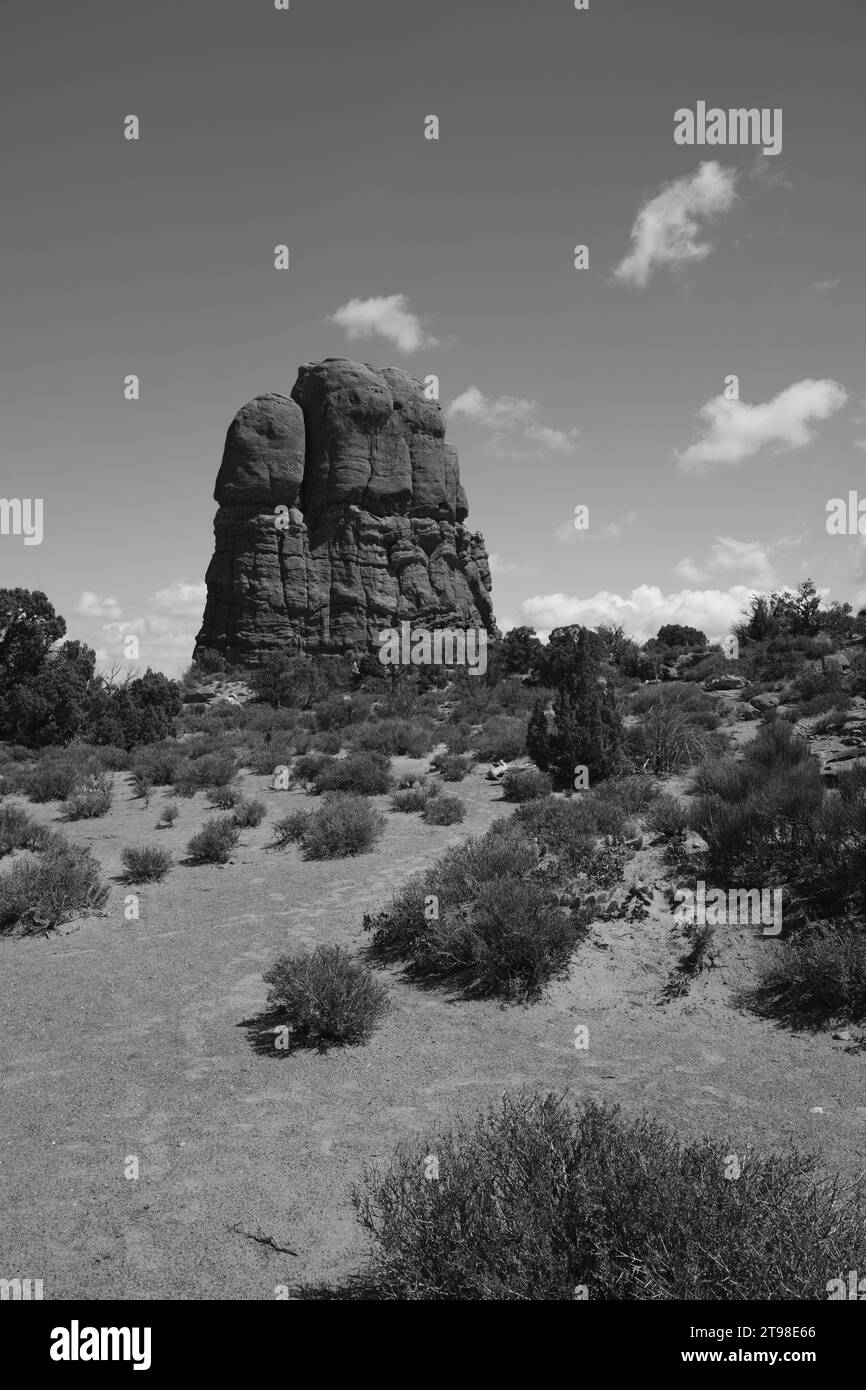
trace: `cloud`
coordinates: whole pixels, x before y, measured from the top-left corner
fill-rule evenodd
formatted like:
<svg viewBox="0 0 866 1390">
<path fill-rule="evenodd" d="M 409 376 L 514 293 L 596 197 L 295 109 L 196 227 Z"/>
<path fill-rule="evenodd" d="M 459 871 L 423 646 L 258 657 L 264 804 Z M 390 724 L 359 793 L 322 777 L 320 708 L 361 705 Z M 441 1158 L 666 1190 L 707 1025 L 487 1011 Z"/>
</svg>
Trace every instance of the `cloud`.
<svg viewBox="0 0 866 1390">
<path fill-rule="evenodd" d="M 492 399 L 486 397 L 474 384 L 452 401 L 446 412 L 449 418 L 466 420 L 492 430 L 500 430 L 528 422 L 538 407 L 538 402 L 507 395 Z"/>
<path fill-rule="evenodd" d="M 817 281 L 812 283 L 811 288 L 817 292 L 826 292 L 838 286 L 841 282 L 841 276 L 834 279 Z"/>
<path fill-rule="evenodd" d="M 498 576 L 507 575 L 528 576 L 537 572 L 536 567 L 514 562 L 503 561 L 498 554 L 492 552 L 488 556 L 491 573 Z"/>
<path fill-rule="evenodd" d="M 182 579 L 173 580 L 168 587 L 158 591 L 151 597 L 150 603 L 166 614 L 183 615 L 200 617 L 203 612 L 207 594 L 206 583 L 190 583 Z"/>
<path fill-rule="evenodd" d="M 94 591 L 84 590 L 80 596 L 75 606 L 75 613 L 86 618 L 110 618 L 116 620 L 122 618 L 122 609 L 117 599 L 113 597 L 100 598 Z"/>
<path fill-rule="evenodd" d="M 574 452 L 578 431 L 575 427 L 567 432 L 541 424 L 534 418 L 540 407 L 537 401 L 509 395 L 489 399 L 473 384 L 449 404 L 446 413 L 448 420 L 463 420 L 491 431 L 492 435 L 489 446 L 500 458 L 525 456 L 525 450 L 521 453 L 511 448 L 507 431 L 521 428 L 525 439 L 549 452 Z"/>
<path fill-rule="evenodd" d="M 120 621 L 120 613 L 108 615 L 115 619 L 100 625 L 101 643 L 98 660 L 103 664 L 125 658 L 124 638 L 135 635 L 139 641 L 139 658 L 129 660 L 129 664 L 142 671 L 149 666 L 155 670 L 162 670 L 171 675 L 178 675 L 189 665 L 206 598 L 206 585 L 179 578 L 155 593 L 148 599 L 148 609 L 143 615 Z"/>
<path fill-rule="evenodd" d="M 578 432 L 576 428 L 571 429 L 567 434 L 560 430 L 542 425 L 532 424 L 526 430 L 526 437 L 531 440 L 540 444 L 545 448 L 553 452 L 574 452 Z"/>
<path fill-rule="evenodd" d="M 866 451 L 866 438 L 854 441 L 854 445 L 859 449 Z"/>
<path fill-rule="evenodd" d="M 633 249 L 614 270 L 615 277 L 623 283 L 644 288 L 656 267 L 673 266 L 705 259 L 714 249 L 709 242 L 698 240 L 702 224 L 730 210 L 736 200 L 736 169 L 722 167 L 717 161 L 702 162 L 696 172 L 665 185 L 659 193 L 641 206 L 631 232 Z"/>
<path fill-rule="evenodd" d="M 522 606 L 522 621 L 541 631 L 576 623 L 594 627 L 604 623 L 622 623 L 628 635 L 641 642 L 656 634 L 660 626 L 669 623 L 689 624 L 705 632 L 711 641 L 721 640 L 738 620 L 755 589 L 739 584 L 728 589 L 686 589 L 666 595 L 656 586 L 640 585 L 625 596 L 603 590 L 588 598 L 580 598 L 560 593 L 538 595 L 526 600 Z"/>
<path fill-rule="evenodd" d="M 593 510 L 590 510 L 590 526 L 585 529 L 576 529 L 573 516 L 555 527 L 553 534 L 555 539 L 563 543 L 570 544 L 579 539 L 591 541 L 618 540 L 622 538 L 626 532 L 637 520 L 637 513 L 633 510 L 623 515 L 620 521 L 610 521 L 597 528 L 592 523 Z"/>
<path fill-rule="evenodd" d="M 815 437 L 809 422 L 825 419 L 844 406 L 848 398 L 845 389 L 835 381 L 805 379 L 785 389 L 769 402 L 753 406 L 721 395 L 708 401 L 698 413 L 704 424 L 704 437 L 676 456 L 683 471 L 700 471 L 713 464 L 735 464 L 755 454 L 766 445 L 775 445 L 780 450 L 806 447 Z"/>
<path fill-rule="evenodd" d="M 374 297 L 364 300 L 355 297 L 340 307 L 327 319 L 344 329 L 350 341 L 379 335 L 399 350 L 408 354 L 423 348 L 438 346 L 438 340 L 425 332 L 418 316 L 409 309 L 407 295 L 397 294 L 386 297 Z"/>
</svg>

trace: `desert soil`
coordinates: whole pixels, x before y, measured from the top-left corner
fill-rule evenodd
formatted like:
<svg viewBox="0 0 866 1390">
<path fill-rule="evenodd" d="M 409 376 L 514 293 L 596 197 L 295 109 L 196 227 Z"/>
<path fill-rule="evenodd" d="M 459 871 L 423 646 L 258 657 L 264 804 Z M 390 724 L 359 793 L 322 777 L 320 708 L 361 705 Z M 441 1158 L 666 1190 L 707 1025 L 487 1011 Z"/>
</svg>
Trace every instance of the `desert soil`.
<svg viewBox="0 0 866 1390">
<path fill-rule="evenodd" d="M 107 911 L 45 938 L 0 938 L 3 1055 L 0 1273 L 44 1279 L 45 1298 L 273 1299 L 278 1286 L 302 1279 L 340 1278 L 358 1265 L 366 1249 L 347 1196 L 365 1161 L 386 1159 L 397 1141 L 523 1085 L 618 1102 L 631 1114 L 646 1110 L 686 1134 L 724 1135 L 735 1152 L 794 1141 L 817 1151 L 826 1167 L 852 1177 L 863 1170 L 866 1128 L 861 1056 L 828 1034 L 796 1034 L 741 1010 L 735 998 L 763 952 L 781 949 L 777 942 L 740 932 L 721 941 L 715 964 L 672 1004 L 660 999 L 685 943 L 659 890 L 644 921 L 597 923 L 574 957 L 570 973 L 530 1008 L 467 1001 L 411 986 L 397 969 L 381 971 L 394 1008 L 367 1045 L 326 1052 L 257 1053 L 247 1024 L 265 1009 L 264 971 L 281 951 L 327 942 L 363 949 L 362 915 L 382 908 L 410 874 L 431 865 L 442 851 L 511 812 L 496 786 L 475 772 L 454 790 L 468 805 L 461 827 L 427 827 L 417 815 L 392 814 L 378 849 L 357 859 L 306 863 L 297 849 L 269 849 L 271 823 L 289 810 L 313 803 L 302 792 L 269 792 L 266 777 L 242 776 L 243 791 L 268 801 L 267 820 L 246 832 L 228 867 L 186 867 L 183 847 L 208 813 L 201 796 L 181 801 L 175 827 L 156 831 L 163 792 L 145 809 L 117 774 L 113 809 L 105 820 L 58 825 L 71 839 L 91 846 L 112 883 Z M 141 842 L 169 847 L 177 863 L 163 883 L 140 888 L 140 920 L 125 921 L 120 849 Z M 657 846 L 636 853 L 626 876 L 656 882 L 665 872 Z M 39 819 L 58 823 L 62 807 L 24 804 Z M 574 1048 L 578 1024 L 589 1028 L 589 1048 Z M 124 1176 L 129 1156 L 139 1158 L 139 1179 Z M 423 764 L 396 759 L 397 772 Z"/>
</svg>

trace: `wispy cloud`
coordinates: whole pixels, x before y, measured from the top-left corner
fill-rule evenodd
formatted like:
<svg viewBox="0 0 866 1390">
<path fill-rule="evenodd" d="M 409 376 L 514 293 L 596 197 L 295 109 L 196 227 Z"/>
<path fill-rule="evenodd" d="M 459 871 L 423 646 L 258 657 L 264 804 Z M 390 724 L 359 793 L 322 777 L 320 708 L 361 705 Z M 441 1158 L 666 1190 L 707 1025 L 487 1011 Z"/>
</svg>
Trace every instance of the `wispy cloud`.
<svg viewBox="0 0 866 1390">
<path fill-rule="evenodd" d="M 716 539 L 702 563 L 697 563 L 690 557 L 685 557 L 673 566 L 674 573 L 688 584 L 700 584 L 715 574 L 736 574 L 763 590 L 779 587 L 780 581 L 774 557 L 775 552 L 801 544 L 803 537 L 785 537 L 763 544 L 756 541 L 742 541 L 732 537 L 721 536 Z"/>
<path fill-rule="evenodd" d="M 121 605 L 115 597 L 100 598 L 94 591 L 85 590 L 81 594 L 75 606 L 75 613 L 86 618 L 109 618 L 117 620 L 122 617 Z"/>
<path fill-rule="evenodd" d="M 535 419 L 540 407 L 537 401 L 510 395 L 488 398 L 473 384 L 452 401 L 445 412 L 450 420 L 462 420 L 492 432 L 490 445 L 501 458 L 515 454 L 508 431 L 522 430 L 523 438 L 547 452 L 560 453 L 574 453 L 579 432 L 576 427 L 566 431 L 542 424 Z"/>
<path fill-rule="evenodd" d="M 835 279 L 821 280 L 812 283 L 811 288 L 817 292 L 825 292 L 836 288 L 841 282 L 841 277 L 836 277 Z"/>
<path fill-rule="evenodd" d="M 845 405 L 848 399 L 846 390 L 836 381 L 805 379 L 785 389 L 767 403 L 752 405 L 720 395 L 706 403 L 698 413 L 703 425 L 703 437 L 676 456 L 683 471 L 700 471 L 716 464 L 735 464 L 758 453 L 764 446 L 775 446 L 777 450 L 803 448 L 816 437 L 810 423 L 826 419 Z"/>
<path fill-rule="evenodd" d="M 703 226 L 729 210 L 736 201 L 736 170 L 722 166 L 716 161 L 708 161 L 701 164 L 696 172 L 663 186 L 660 192 L 641 206 L 631 232 L 632 250 L 614 270 L 615 277 L 625 284 L 644 288 L 656 267 L 677 266 L 705 259 L 713 249 L 711 242 L 699 239 L 703 232 Z"/>
<path fill-rule="evenodd" d="M 327 320 L 343 328 L 350 341 L 379 336 L 404 353 L 410 354 L 422 348 L 438 346 L 438 340 L 425 330 L 418 315 L 410 310 L 406 294 L 396 294 L 386 297 L 354 298 L 338 308 Z"/>
<path fill-rule="evenodd" d="M 593 511 L 590 509 L 590 527 L 583 529 L 577 529 L 574 524 L 574 516 L 557 525 L 554 530 L 554 538 L 563 543 L 570 544 L 580 541 L 608 541 L 621 539 L 637 519 L 637 513 L 632 510 L 625 514 L 618 520 L 608 521 L 597 527 L 592 524 Z"/>
</svg>

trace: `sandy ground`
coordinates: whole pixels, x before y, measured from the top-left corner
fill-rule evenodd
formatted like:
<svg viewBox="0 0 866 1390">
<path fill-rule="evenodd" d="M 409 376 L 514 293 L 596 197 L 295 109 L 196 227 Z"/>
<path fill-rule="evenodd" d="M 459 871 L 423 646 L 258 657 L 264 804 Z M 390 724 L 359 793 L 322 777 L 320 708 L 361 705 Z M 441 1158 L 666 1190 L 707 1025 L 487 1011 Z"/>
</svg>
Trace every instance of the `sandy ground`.
<svg viewBox="0 0 866 1390">
<path fill-rule="evenodd" d="M 497 787 L 475 774 L 453 789 L 469 806 L 462 827 L 427 827 L 417 815 L 390 814 L 381 846 L 359 859 L 307 864 L 296 850 L 267 849 L 272 821 L 312 798 L 268 791 L 266 777 L 243 776 L 244 792 L 263 796 L 269 807 L 264 825 L 245 831 L 232 863 L 224 868 L 176 865 L 163 883 L 142 888 L 140 921 L 124 921 L 120 850 L 130 843 L 160 843 L 182 860 L 185 843 L 207 814 L 202 796 L 182 801 L 174 828 L 155 831 L 163 792 L 145 810 L 118 775 L 115 805 L 107 820 L 63 825 L 71 839 L 92 845 L 113 885 L 107 915 L 78 922 L 47 938 L 0 939 L 3 1056 L 0 1273 L 44 1279 L 45 1298 L 271 1299 L 279 1285 L 305 1278 L 340 1278 L 359 1263 L 365 1247 L 346 1195 L 366 1159 L 386 1158 L 398 1140 L 462 1109 L 473 1110 L 522 1084 L 618 1101 L 630 1112 L 646 1109 L 685 1133 L 706 1132 L 728 1136 L 733 1150 L 794 1139 L 819 1151 L 827 1167 L 852 1177 L 864 1168 L 866 1129 L 863 1060 L 829 1035 L 797 1035 L 738 1010 L 733 1000 L 759 953 L 779 944 L 737 933 L 721 944 L 717 964 L 674 1003 L 661 1004 L 661 993 L 684 945 L 660 892 L 644 921 L 599 923 L 575 956 L 570 974 L 530 1009 L 463 1001 L 406 984 L 398 969 L 380 972 L 392 993 L 393 1011 L 366 1046 L 333 1051 L 258 1054 L 243 1023 L 265 1007 L 262 973 L 281 950 L 330 942 L 363 948 L 362 914 L 382 907 L 410 873 L 430 865 L 444 849 L 511 811 Z M 638 852 L 626 874 L 652 881 L 664 872 L 657 847 Z M 27 805 L 36 817 L 56 822 L 61 807 Z M 575 1028 L 589 1027 L 589 1049 L 575 1050 Z M 140 1160 L 138 1180 L 123 1175 L 128 1156 Z"/>
</svg>

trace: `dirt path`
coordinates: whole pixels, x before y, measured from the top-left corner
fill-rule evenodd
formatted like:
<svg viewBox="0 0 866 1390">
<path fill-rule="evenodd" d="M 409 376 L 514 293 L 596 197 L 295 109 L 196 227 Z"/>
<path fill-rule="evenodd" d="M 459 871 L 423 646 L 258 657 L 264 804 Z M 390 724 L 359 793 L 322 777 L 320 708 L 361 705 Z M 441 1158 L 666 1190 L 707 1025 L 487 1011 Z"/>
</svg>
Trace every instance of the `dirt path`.
<svg viewBox="0 0 866 1390">
<path fill-rule="evenodd" d="M 722 1131 L 737 1145 L 797 1139 L 820 1148 L 829 1166 L 852 1175 L 863 1168 L 866 1132 L 861 1060 L 828 1038 L 797 1037 L 731 1007 L 731 992 L 765 942 L 738 938 L 725 946 L 716 969 L 698 980 L 687 997 L 662 1007 L 657 1000 L 682 945 L 660 893 L 644 922 L 599 924 L 543 1002 L 527 1010 L 458 1001 L 406 985 L 397 971 L 385 972 L 395 1007 L 367 1046 L 328 1053 L 256 1055 L 243 1024 L 265 1005 L 262 972 L 282 949 L 324 942 L 363 946 L 362 913 L 384 905 L 409 874 L 432 863 L 446 845 L 483 830 L 508 808 L 498 789 L 476 774 L 454 789 L 470 807 L 463 827 L 428 828 L 414 815 L 390 815 L 381 847 L 357 860 L 305 864 L 296 850 L 270 851 L 268 824 L 243 834 L 241 848 L 227 868 L 176 866 L 163 884 L 141 889 L 141 920 L 123 921 L 124 884 L 113 882 L 108 916 L 75 924 L 63 935 L 27 940 L 1 939 L 3 1080 L 0 1191 L 4 1216 L 0 1260 L 4 1274 L 44 1278 L 45 1297 L 273 1299 L 277 1285 L 299 1278 L 343 1276 L 364 1252 L 346 1195 L 364 1160 L 387 1156 L 397 1141 L 462 1106 L 472 1110 L 521 1084 L 609 1098 L 632 1110 L 646 1108 L 684 1131 Z M 146 810 L 131 800 L 120 778 L 118 802 L 107 821 L 64 826 L 71 839 L 91 844 L 110 876 L 119 872 L 122 845 L 144 841 L 165 844 L 177 857 L 205 814 L 201 798 L 180 802 L 180 821 L 171 831 L 154 831 L 161 796 Z M 244 791 L 267 797 L 269 823 L 307 798 L 265 792 L 266 779 L 248 776 Z M 628 872 L 651 878 L 660 872 L 657 850 L 638 854 Z M 574 1049 L 576 1025 L 589 1026 L 589 1050 Z M 123 1176 L 128 1155 L 140 1159 L 138 1180 Z M 56 817 L 57 807 L 29 808 L 41 819 Z M 280 1254 L 256 1235 L 298 1253 Z"/>
</svg>

